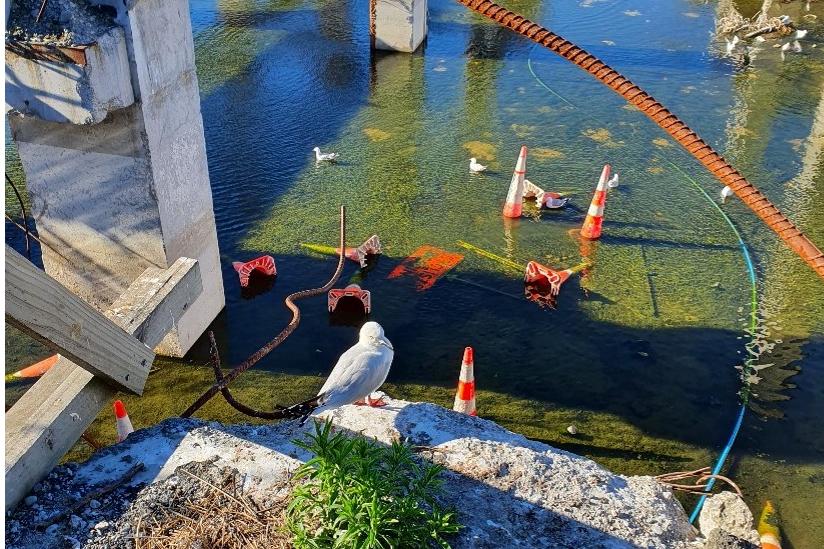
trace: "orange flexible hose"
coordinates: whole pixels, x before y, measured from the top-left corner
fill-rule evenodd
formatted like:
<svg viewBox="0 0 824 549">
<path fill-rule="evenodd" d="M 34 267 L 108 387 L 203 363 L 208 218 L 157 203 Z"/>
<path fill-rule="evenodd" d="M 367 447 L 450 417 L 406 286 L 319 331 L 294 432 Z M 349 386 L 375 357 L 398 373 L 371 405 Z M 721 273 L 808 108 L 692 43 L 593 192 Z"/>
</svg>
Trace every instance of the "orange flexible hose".
<svg viewBox="0 0 824 549">
<path fill-rule="evenodd" d="M 505 8 L 487 0 L 456 0 L 460 3 L 478 13 L 543 46 L 583 69 L 606 85 L 644 113 L 669 134 L 725 185 L 729 186 L 742 201 L 776 233 L 797 254 L 808 263 L 820 277 L 824 279 L 824 253 L 770 202 L 765 196 L 693 131 L 660 103 L 632 82 L 588 52 L 545 28 Z"/>
</svg>

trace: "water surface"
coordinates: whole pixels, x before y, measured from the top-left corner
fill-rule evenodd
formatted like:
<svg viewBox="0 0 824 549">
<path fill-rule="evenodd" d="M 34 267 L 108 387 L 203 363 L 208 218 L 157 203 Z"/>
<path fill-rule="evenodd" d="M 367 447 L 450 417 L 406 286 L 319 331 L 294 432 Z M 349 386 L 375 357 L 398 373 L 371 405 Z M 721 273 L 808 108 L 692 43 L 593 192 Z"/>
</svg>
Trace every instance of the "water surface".
<svg viewBox="0 0 824 549">
<path fill-rule="evenodd" d="M 372 292 L 373 319 L 382 323 L 397 352 L 386 390 L 393 396 L 451 404 L 463 346 L 475 347 L 479 414 L 525 435 L 580 453 L 622 473 L 655 474 L 711 464 L 726 439 L 739 405 L 740 367 L 754 352 L 759 369 L 744 428 L 726 468 L 757 513 L 767 497 L 777 503 L 791 548 L 818 547 L 824 536 L 820 507 L 824 497 L 824 377 L 824 295 L 822 282 L 736 199 L 723 206 L 753 257 L 757 276 L 755 344 L 750 326 L 751 285 L 738 237 L 713 205 L 721 186 L 651 122 L 587 75 L 551 54 L 446 0 L 432 0 L 428 41 L 413 55 L 370 53 L 365 5 L 360 2 L 193 0 L 191 4 L 202 105 L 228 306 L 215 325 L 225 366 L 240 362 L 280 330 L 290 318 L 281 300 L 294 290 L 321 285 L 334 270 L 335 259 L 306 251 L 300 243 L 336 244 L 338 206 L 345 203 L 351 246 L 377 232 L 386 246 L 384 254 L 365 272 L 349 262 L 339 284 L 356 281 Z M 824 65 L 823 27 L 811 25 L 805 52 L 781 61 L 769 42 L 746 68 L 712 38 L 714 4 L 701 2 L 639 0 L 517 1 L 506 4 L 597 54 L 664 103 L 725 156 L 818 243 L 824 243 L 822 148 Z M 318 389 L 337 356 L 355 339 L 357 327 L 330 321 L 324 297 L 301 302 L 302 325 L 288 341 L 237 382 L 237 395 L 262 409 L 308 397 Z M 211 382 L 203 344 L 186 361 L 159 361 L 143 399 L 127 399 L 135 424 L 145 425 L 178 412 Z M 458 245 L 459 239 L 520 264 L 533 259 L 555 267 L 570 267 L 585 256 L 596 263 L 588 276 L 566 283 L 554 310 L 526 300 L 521 275 Z M 528 205 L 524 219 L 504 224 L 499 213 L 520 145 L 529 146 L 528 178 L 540 186 L 572 196 L 571 209 L 541 213 Z M 386 278 L 401 260 L 423 244 L 465 255 L 462 262 L 429 290 L 417 291 L 414 278 Z M 581 224 L 602 164 L 610 162 L 623 183 L 608 196 L 604 237 L 586 250 L 567 233 Z M 250 259 L 262 253 L 275 255 L 279 274 L 273 289 L 251 299 L 242 296 L 230 261 Z M 7 336 L 7 372 L 37 354 L 18 337 Z M 217 397 L 198 415 L 215 419 L 245 421 Z M 315 165 L 310 152 L 316 146 L 342 154 L 338 165 Z M 110 418 L 104 413 L 92 428 L 101 439 L 111 438 Z M 484 176 L 467 173 L 470 155 L 491 168 Z M 578 426 L 578 438 L 564 434 L 569 424 Z M 12 385 L 6 392 L 12 398 L 24 388 Z"/>
</svg>

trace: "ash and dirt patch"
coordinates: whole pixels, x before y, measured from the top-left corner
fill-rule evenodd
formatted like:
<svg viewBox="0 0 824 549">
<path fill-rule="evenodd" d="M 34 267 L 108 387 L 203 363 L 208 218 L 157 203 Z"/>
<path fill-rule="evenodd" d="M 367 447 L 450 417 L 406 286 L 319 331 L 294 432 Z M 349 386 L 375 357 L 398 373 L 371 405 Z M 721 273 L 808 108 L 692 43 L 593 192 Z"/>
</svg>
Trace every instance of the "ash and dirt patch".
<svg viewBox="0 0 824 549">
<path fill-rule="evenodd" d="M 6 32 L 6 41 L 57 46 L 73 46 L 93 43 L 110 29 L 116 26 L 114 19 L 116 14 L 114 8 L 106 6 L 95 6 L 83 0 L 48 0 L 42 16 L 38 23 L 37 18 L 43 0 L 16 0 L 12 6 Z"/>
<path fill-rule="evenodd" d="M 177 468 L 173 475 L 162 481 L 144 488 L 122 516 L 103 530 L 96 530 L 84 546 L 91 549 L 101 549 L 115 547 L 130 547 L 139 539 L 139 546 L 148 549 L 204 547 L 270 548 L 274 549 L 291 547 L 289 535 L 283 527 L 286 501 L 284 497 L 272 497 L 270 491 L 260 492 L 250 491 L 244 477 L 234 468 L 216 466 L 213 461 L 187 463 Z"/>
<path fill-rule="evenodd" d="M 9 517 L 6 530 L 8 548 L 81 547 L 90 549 L 133 548 L 139 535 L 139 547 L 146 549 L 204 547 L 283 548 L 291 547 L 289 534 L 284 528 L 287 482 L 283 482 L 282 490 L 272 487 L 264 491 L 251 490 L 248 476 L 242 475 L 234 468 L 216 465 L 213 460 L 199 462 L 190 462 L 176 468 L 173 474 L 158 483 L 120 488 L 105 498 L 91 501 L 85 508 L 57 520 L 50 519 L 53 509 L 64 509 L 80 498 L 80 494 L 71 492 L 73 474 L 76 464 L 58 469 Z"/>
</svg>

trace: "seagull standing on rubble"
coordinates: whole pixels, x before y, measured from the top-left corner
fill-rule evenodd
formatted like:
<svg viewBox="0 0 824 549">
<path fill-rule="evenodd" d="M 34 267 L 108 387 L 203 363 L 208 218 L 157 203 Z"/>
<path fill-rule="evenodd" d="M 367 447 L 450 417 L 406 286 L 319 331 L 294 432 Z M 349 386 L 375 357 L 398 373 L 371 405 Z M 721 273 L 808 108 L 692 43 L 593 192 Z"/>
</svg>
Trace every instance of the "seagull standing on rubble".
<svg viewBox="0 0 824 549">
<path fill-rule="evenodd" d="M 301 417 L 304 423 L 311 413 L 318 413 L 362 400 L 371 406 L 379 406 L 384 404 L 380 399 L 372 400 L 370 395 L 379 388 L 387 378 L 394 355 L 394 348 L 386 337 L 380 323 L 369 321 L 360 329 L 358 342 L 343 353 L 316 397 L 284 409 L 285 417 Z"/>
</svg>

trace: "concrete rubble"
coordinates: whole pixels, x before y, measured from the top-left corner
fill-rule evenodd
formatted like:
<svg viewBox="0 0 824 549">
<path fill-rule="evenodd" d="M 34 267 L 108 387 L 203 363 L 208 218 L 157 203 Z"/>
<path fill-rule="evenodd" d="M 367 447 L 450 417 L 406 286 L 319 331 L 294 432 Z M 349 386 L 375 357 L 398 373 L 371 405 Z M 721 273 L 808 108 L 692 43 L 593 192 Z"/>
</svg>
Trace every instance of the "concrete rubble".
<svg viewBox="0 0 824 549">
<path fill-rule="evenodd" d="M 116 25 L 114 21 L 115 10 L 107 6 L 96 6 L 84 0 L 49 0 L 39 22 L 36 20 L 43 0 L 14 0 L 10 12 L 6 34 L 6 41 L 12 40 L 56 46 L 66 46 L 85 45 L 93 42 Z"/>
<path fill-rule="evenodd" d="M 419 456 L 446 466 L 444 504 L 457 508 L 464 528 L 452 542 L 453 548 L 544 547 L 626 547 L 696 548 L 705 546 L 670 490 L 651 477 L 627 477 L 611 473 L 588 459 L 533 441 L 506 430 L 491 421 L 459 414 L 435 405 L 390 399 L 385 408 L 349 406 L 323 414 L 332 418 L 337 429 L 366 436 L 387 444 L 399 439 L 415 446 Z M 12 511 L 6 522 L 7 547 L 108 547 L 129 546 L 133 520 L 141 509 L 152 509 L 169 492 L 164 486 L 185 490 L 175 469 L 193 462 L 207 462 L 218 470 L 235 469 L 244 480 L 244 488 L 264 499 L 283 498 L 288 494 L 292 472 L 311 456 L 292 442 L 314 429 L 311 420 L 301 427 L 296 420 L 269 426 L 229 425 L 190 419 L 169 419 L 153 427 L 134 432 L 125 442 L 103 449 L 85 463 L 61 466 L 33 490 L 32 497 Z M 71 509 L 75 501 L 120 478 L 139 461 L 146 467 L 127 484 L 82 508 Z M 49 519 L 62 512 L 65 516 L 57 521 Z M 726 507 L 737 505 L 722 499 Z"/>
</svg>

